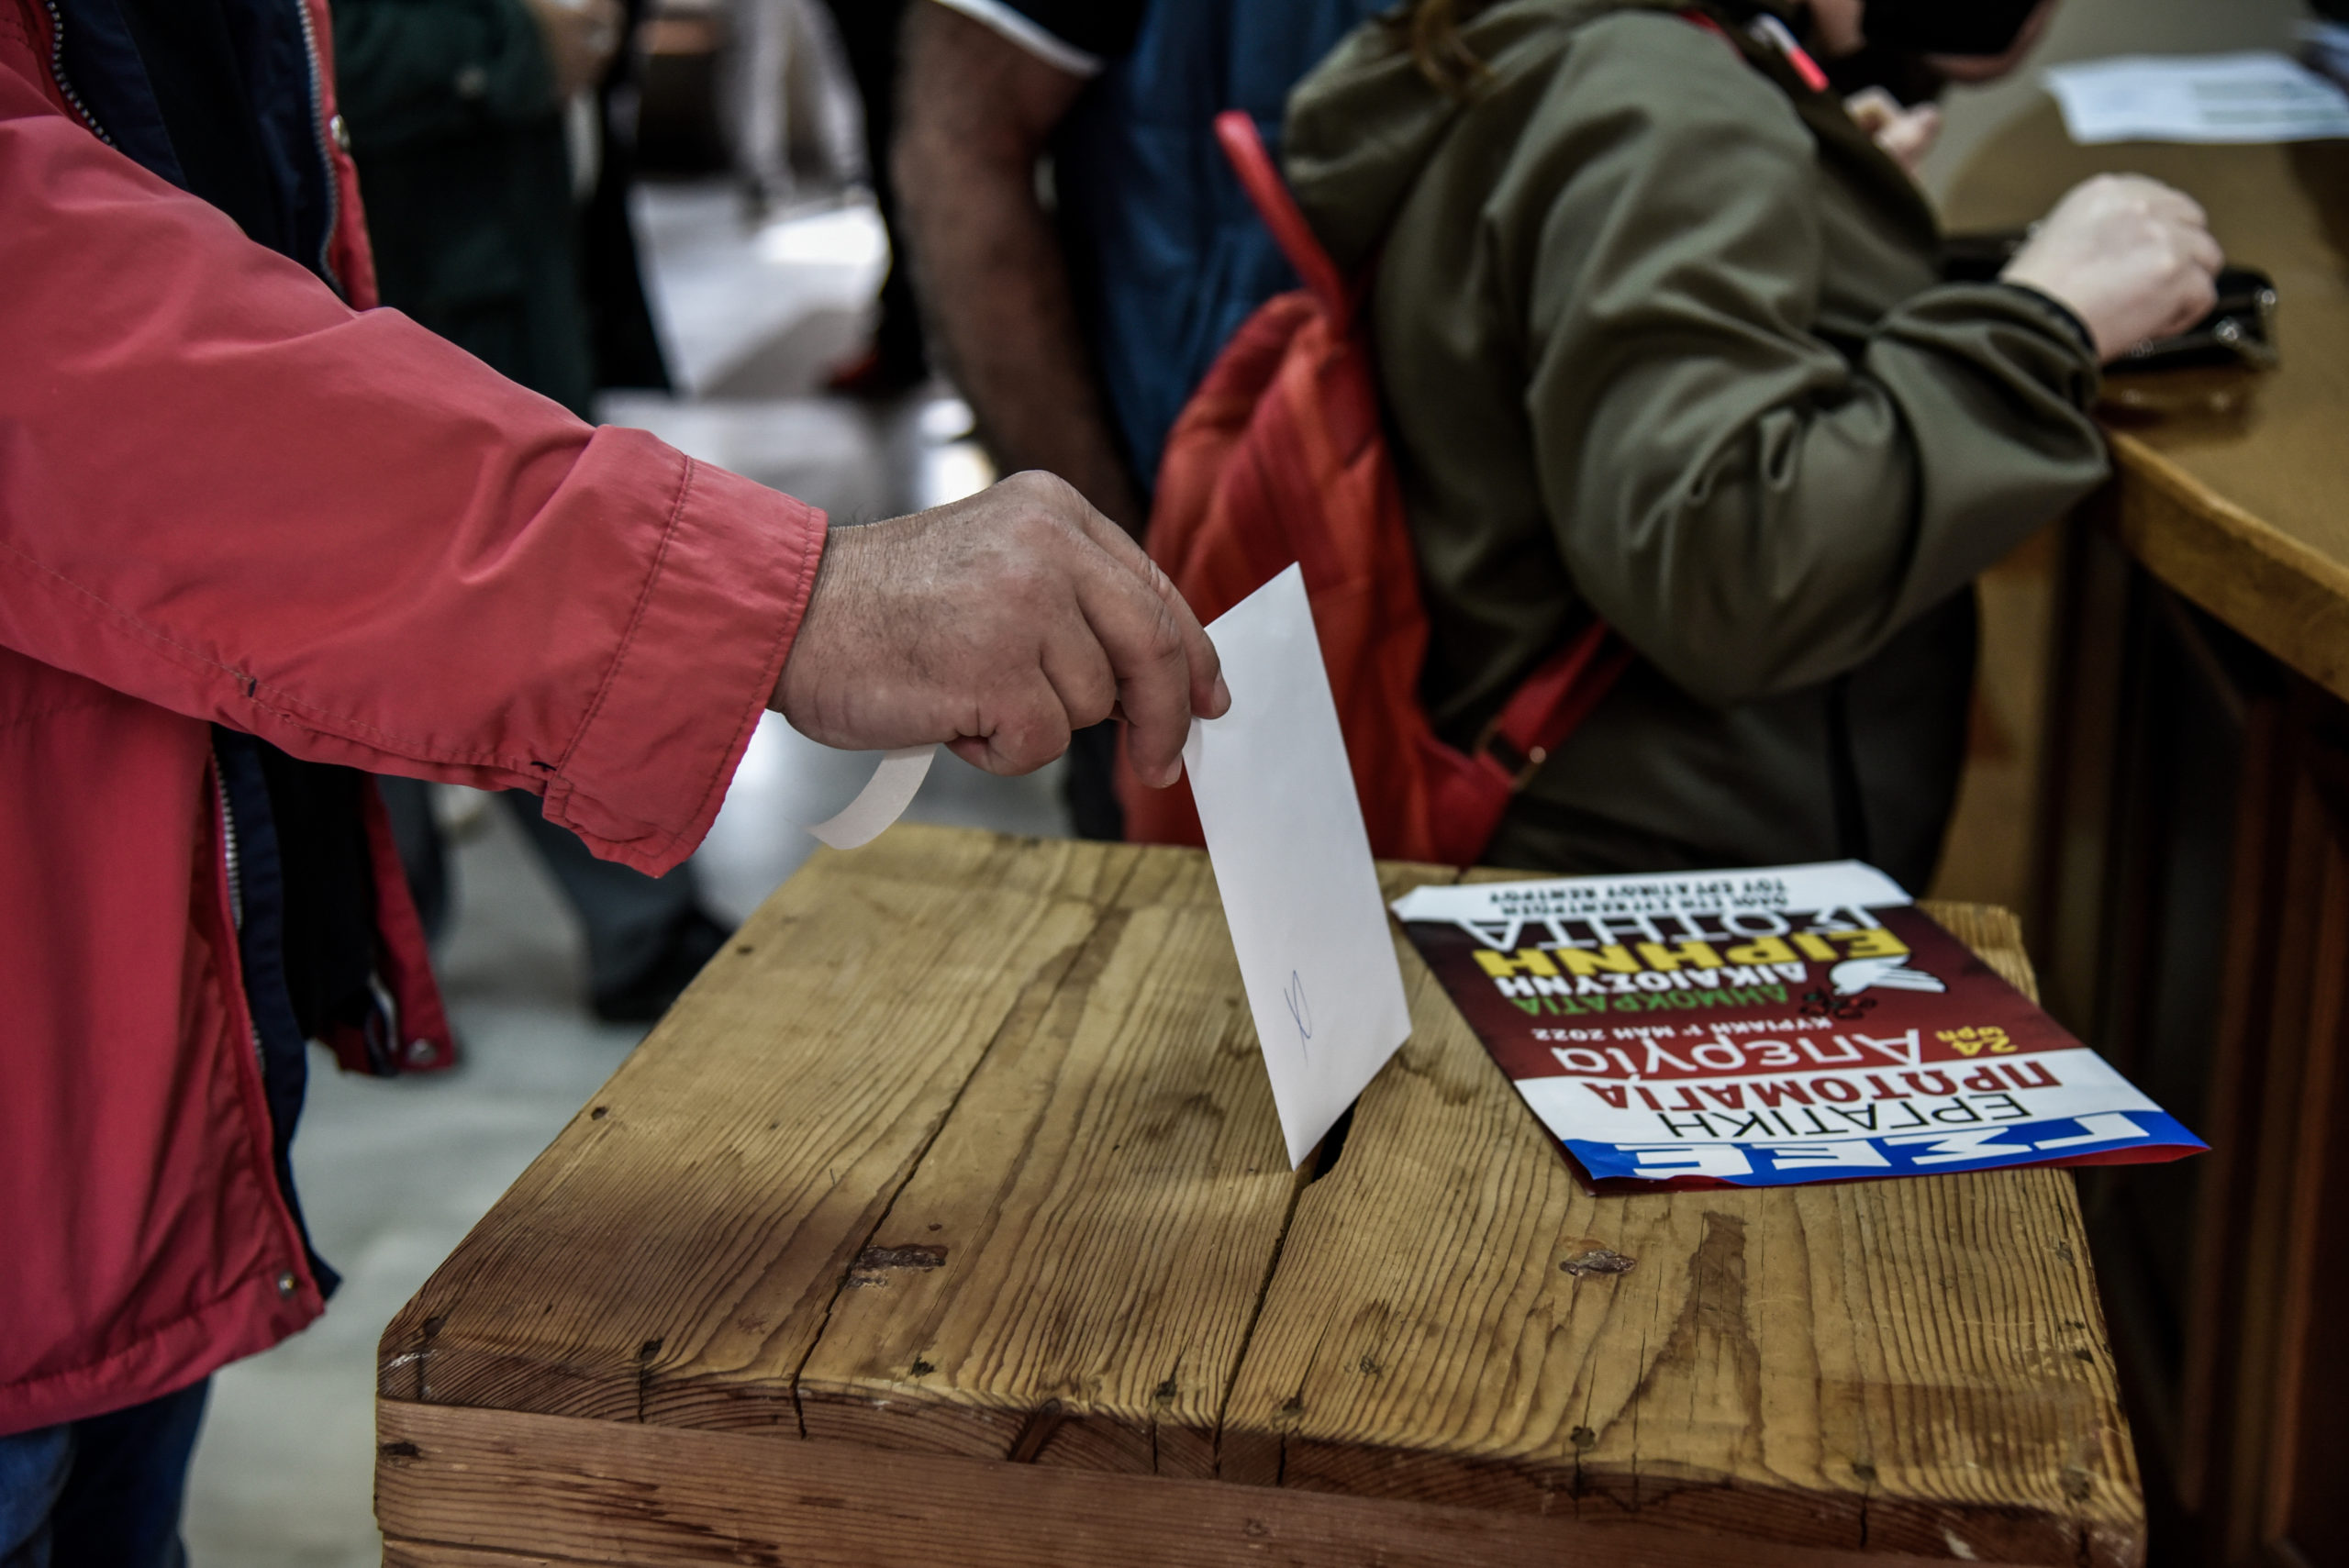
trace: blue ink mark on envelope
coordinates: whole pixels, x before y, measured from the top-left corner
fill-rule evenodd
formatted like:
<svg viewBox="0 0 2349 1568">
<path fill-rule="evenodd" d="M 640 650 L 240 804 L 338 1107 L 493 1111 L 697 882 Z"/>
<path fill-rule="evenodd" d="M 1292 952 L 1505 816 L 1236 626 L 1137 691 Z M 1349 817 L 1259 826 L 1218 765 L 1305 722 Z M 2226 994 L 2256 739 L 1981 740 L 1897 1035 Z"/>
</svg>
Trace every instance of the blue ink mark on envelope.
<svg viewBox="0 0 2349 1568">
<path fill-rule="evenodd" d="M 1299 973 L 1293 969 L 1288 985 L 1284 988 L 1284 998 L 1300 1034 L 1300 1047 L 1309 1061 L 1310 1055 L 1309 1042 L 1313 1033 L 1311 1006 Z"/>
</svg>

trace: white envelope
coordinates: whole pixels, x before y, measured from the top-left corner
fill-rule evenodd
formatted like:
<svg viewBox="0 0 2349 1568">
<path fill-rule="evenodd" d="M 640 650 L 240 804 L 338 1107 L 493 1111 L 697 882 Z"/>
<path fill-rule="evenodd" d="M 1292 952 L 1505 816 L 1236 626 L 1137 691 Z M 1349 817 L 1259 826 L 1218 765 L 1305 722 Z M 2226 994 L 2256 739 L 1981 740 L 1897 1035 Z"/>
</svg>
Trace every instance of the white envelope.
<svg viewBox="0 0 2349 1568">
<path fill-rule="evenodd" d="M 1184 754 L 1293 1167 L 1302 1161 L 1410 1032 L 1407 1001 L 1352 773 L 1298 567 L 1293 565 L 1208 627 L 1233 700 L 1223 718 L 1194 721 Z"/>
</svg>

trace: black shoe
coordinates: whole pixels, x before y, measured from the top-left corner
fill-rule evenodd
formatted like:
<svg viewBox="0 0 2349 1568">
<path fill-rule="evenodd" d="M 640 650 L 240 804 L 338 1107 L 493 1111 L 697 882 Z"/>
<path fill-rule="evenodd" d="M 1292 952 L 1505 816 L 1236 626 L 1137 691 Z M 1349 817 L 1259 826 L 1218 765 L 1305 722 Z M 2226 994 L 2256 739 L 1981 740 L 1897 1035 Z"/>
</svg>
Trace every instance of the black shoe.
<svg viewBox="0 0 2349 1568">
<path fill-rule="evenodd" d="M 620 986 L 596 990 L 590 1002 L 596 1018 L 607 1023 L 651 1023 L 661 1018 L 712 957 L 721 950 L 731 934 L 730 929 L 697 908 L 682 920 L 657 958 L 635 979 Z"/>
</svg>

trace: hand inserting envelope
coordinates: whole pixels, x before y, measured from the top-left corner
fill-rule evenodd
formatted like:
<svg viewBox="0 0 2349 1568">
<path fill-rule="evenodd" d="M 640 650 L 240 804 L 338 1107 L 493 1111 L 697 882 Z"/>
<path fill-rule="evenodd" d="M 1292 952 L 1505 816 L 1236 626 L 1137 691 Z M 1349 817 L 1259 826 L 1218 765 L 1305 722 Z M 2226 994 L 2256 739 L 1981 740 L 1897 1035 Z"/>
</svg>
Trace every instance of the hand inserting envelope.
<svg viewBox="0 0 2349 1568">
<path fill-rule="evenodd" d="M 1340 725 L 1299 570 L 1294 564 L 1208 627 L 1233 698 L 1229 713 L 1215 720 L 1194 719 L 1184 754 L 1292 1166 L 1303 1160 L 1410 1032 L 1408 1004 Z"/>
<path fill-rule="evenodd" d="M 1193 721 L 1184 754 L 1292 1166 L 1308 1155 L 1410 1032 L 1407 1002 L 1343 740 L 1299 569 L 1293 565 L 1208 627 L 1234 700 L 1224 717 Z M 892 751 L 847 807 L 806 829 L 834 849 L 853 849 L 879 836 L 909 805 L 935 757 L 935 746 Z"/>
</svg>

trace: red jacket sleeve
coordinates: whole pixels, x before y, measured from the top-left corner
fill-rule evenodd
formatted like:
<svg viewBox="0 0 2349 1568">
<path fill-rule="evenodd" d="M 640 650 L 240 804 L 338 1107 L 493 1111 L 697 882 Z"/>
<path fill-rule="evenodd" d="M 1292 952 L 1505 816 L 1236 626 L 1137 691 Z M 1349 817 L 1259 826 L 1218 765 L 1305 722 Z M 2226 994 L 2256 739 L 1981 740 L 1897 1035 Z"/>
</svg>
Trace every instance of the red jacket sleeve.
<svg viewBox="0 0 2349 1568">
<path fill-rule="evenodd" d="M 803 616 L 825 536 L 822 514 L 629 429 L 589 428 L 392 311 L 352 312 L 301 267 L 250 243 L 216 209 L 149 175 L 55 109 L 0 38 L 0 644 L 177 712 L 253 732 L 297 756 L 377 771 L 543 793 L 548 812 L 603 854 L 657 873 L 685 857 L 706 831 Z"/>
</svg>

